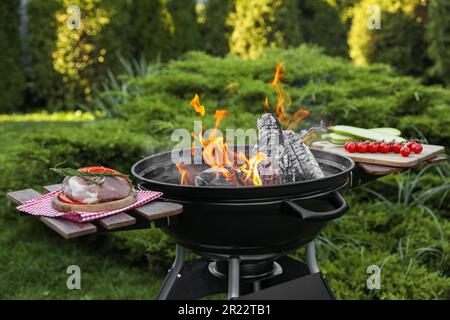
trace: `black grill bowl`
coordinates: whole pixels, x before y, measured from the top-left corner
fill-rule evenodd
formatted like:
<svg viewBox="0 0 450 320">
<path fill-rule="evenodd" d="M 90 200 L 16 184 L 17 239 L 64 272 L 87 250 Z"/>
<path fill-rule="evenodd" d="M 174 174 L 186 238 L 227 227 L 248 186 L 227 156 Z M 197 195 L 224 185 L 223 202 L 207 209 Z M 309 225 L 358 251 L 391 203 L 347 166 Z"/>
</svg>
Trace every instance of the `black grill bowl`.
<svg viewBox="0 0 450 320">
<path fill-rule="evenodd" d="M 171 152 L 160 153 L 141 160 L 132 167 L 132 173 L 142 188 L 163 192 L 163 200 L 181 203 L 184 209 L 180 222 L 163 228 L 163 231 L 173 237 L 177 243 L 203 256 L 220 259 L 232 256 L 238 256 L 245 260 L 264 260 L 284 255 L 313 240 L 329 221 L 342 215 L 348 208 L 344 199 L 337 193 L 349 185 L 354 162 L 347 157 L 315 149 L 311 149 L 325 174 L 325 178 L 286 184 L 255 187 L 206 187 L 182 186 L 178 184 L 178 171 L 171 159 Z"/>
</svg>

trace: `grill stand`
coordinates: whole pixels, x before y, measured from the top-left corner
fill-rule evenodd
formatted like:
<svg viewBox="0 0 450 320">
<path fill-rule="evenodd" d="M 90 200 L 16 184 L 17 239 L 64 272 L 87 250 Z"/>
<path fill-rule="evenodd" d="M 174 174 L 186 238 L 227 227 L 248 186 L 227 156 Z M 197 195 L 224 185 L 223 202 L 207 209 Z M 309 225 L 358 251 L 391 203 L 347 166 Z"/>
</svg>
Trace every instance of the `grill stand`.
<svg viewBox="0 0 450 320">
<path fill-rule="evenodd" d="M 274 264 L 274 273 L 270 276 L 262 278 L 247 279 L 248 275 L 241 273 L 241 269 L 246 267 L 241 262 L 239 257 L 232 257 L 227 261 L 228 267 L 228 275 L 219 272 L 215 263 L 205 259 L 198 259 L 184 263 L 186 249 L 180 245 L 176 245 L 176 257 L 161 288 L 157 298 L 159 300 L 199 299 L 211 295 L 228 292 L 228 299 L 244 299 L 260 293 L 263 297 L 275 299 L 278 298 L 269 293 L 270 289 L 280 287 L 283 293 L 290 290 L 293 295 L 287 297 L 295 296 L 295 291 L 303 290 L 302 296 L 307 299 L 318 299 L 325 298 L 334 299 L 333 293 L 331 292 L 321 274 L 316 261 L 314 242 L 310 242 L 306 247 L 307 265 L 287 256 L 277 260 Z M 310 281 L 311 276 L 322 284 L 322 288 L 301 288 L 301 284 L 282 288 L 282 285 L 306 278 Z M 312 281 L 306 286 L 315 285 Z M 310 289 L 311 295 L 307 294 Z M 257 299 L 262 297 L 255 297 Z"/>
</svg>

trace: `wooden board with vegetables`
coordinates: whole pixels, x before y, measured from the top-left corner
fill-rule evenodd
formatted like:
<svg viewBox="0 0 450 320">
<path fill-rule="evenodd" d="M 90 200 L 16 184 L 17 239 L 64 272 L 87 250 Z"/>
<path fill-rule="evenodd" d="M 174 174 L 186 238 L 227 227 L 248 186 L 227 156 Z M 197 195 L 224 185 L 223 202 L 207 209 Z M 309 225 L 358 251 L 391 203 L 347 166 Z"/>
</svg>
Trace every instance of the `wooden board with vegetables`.
<svg viewBox="0 0 450 320">
<path fill-rule="evenodd" d="M 356 162 L 395 167 L 413 167 L 440 154 L 445 153 L 445 148 L 442 146 L 423 144 L 418 141 L 408 141 L 400 136 L 401 132 L 397 129 L 393 128 L 380 128 L 366 129 L 348 126 L 339 125 L 327 128 L 332 132 L 321 136 L 325 141 L 318 141 L 313 143 L 313 147 L 331 152 L 340 153 L 348 156 Z"/>
</svg>

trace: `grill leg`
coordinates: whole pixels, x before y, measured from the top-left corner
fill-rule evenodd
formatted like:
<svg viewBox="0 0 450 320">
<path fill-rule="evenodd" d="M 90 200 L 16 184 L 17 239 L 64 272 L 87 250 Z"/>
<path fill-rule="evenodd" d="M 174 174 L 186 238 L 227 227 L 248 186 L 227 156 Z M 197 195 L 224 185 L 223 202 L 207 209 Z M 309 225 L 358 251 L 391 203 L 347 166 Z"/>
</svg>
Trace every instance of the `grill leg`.
<svg viewBox="0 0 450 320">
<path fill-rule="evenodd" d="M 179 275 L 184 262 L 185 255 L 186 249 L 178 244 L 176 246 L 176 256 L 171 268 L 170 267 L 169 272 L 165 279 L 156 300 L 166 300 L 168 295 L 170 292 L 176 280 Z"/>
<path fill-rule="evenodd" d="M 319 273 L 320 272 L 319 268 L 317 264 L 315 252 L 315 246 L 314 241 L 311 241 L 311 242 L 307 244 L 306 249 L 307 262 L 309 270 L 311 274 Z"/>
<path fill-rule="evenodd" d="M 240 277 L 240 262 L 238 258 L 230 258 L 229 262 L 228 273 L 228 299 L 231 299 L 239 297 Z"/>
<path fill-rule="evenodd" d="M 256 281 L 254 282 L 253 283 L 253 291 L 256 292 L 260 290 L 261 290 L 261 281 Z"/>
</svg>

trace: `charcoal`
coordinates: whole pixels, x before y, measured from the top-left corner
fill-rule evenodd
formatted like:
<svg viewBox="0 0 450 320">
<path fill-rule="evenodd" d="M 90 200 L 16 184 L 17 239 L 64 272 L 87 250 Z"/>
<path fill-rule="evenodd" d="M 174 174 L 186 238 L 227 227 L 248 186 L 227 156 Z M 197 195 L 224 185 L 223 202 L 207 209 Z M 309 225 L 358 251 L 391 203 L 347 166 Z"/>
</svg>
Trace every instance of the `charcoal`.
<svg viewBox="0 0 450 320">
<path fill-rule="evenodd" d="M 286 173 L 286 170 L 289 166 L 289 159 L 285 153 L 283 143 L 283 135 L 281 126 L 276 116 L 270 113 L 266 113 L 257 119 L 258 135 L 257 151 L 264 153 L 268 157 L 258 165 L 258 170 L 264 185 L 265 184 L 275 184 L 283 182 L 283 178 Z"/>
<path fill-rule="evenodd" d="M 285 130 L 283 133 L 285 150 L 288 157 L 290 165 L 285 180 L 296 181 L 309 180 L 314 179 L 323 178 L 324 174 L 312 153 L 302 140 L 298 134 L 290 130 Z"/>
<path fill-rule="evenodd" d="M 233 174 L 233 179 L 227 179 L 225 175 L 223 175 L 223 170 L 219 168 L 210 168 L 203 171 L 195 177 L 195 186 L 239 186 L 244 184 L 244 178 L 242 172 L 233 168 L 229 166 L 227 166 L 224 168 Z"/>
</svg>

